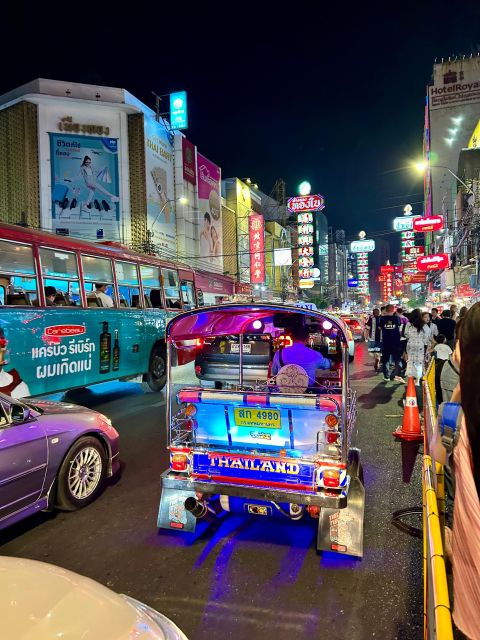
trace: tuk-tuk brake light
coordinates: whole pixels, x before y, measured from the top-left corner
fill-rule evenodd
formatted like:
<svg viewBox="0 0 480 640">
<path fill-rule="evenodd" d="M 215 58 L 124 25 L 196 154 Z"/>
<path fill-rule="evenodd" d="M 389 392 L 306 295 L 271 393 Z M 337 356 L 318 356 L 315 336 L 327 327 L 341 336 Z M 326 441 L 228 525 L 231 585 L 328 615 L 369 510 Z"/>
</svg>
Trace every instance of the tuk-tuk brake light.
<svg viewBox="0 0 480 640">
<path fill-rule="evenodd" d="M 171 462 L 171 469 L 174 471 L 186 471 L 188 466 L 188 458 L 187 454 L 181 453 L 172 453 L 170 458 Z"/>
<path fill-rule="evenodd" d="M 197 421 L 196 421 L 192 419 L 187 419 L 183 424 L 183 428 L 187 431 L 195 431 L 198 425 Z"/>
<path fill-rule="evenodd" d="M 326 432 L 325 436 L 326 438 L 326 442 L 329 444 L 334 444 L 338 442 L 339 434 L 338 432 Z"/>
</svg>

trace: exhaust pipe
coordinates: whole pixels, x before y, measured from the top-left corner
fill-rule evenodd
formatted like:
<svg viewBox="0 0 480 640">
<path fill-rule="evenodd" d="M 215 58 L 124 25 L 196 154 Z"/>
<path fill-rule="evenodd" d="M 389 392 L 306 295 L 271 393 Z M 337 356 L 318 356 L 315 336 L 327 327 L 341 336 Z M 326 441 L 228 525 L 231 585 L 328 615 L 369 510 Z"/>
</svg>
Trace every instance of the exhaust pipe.
<svg viewBox="0 0 480 640">
<path fill-rule="evenodd" d="M 192 513 L 193 516 L 199 520 L 205 518 L 209 511 L 207 507 L 205 502 L 202 502 L 193 497 L 189 497 L 185 499 L 184 505 L 186 510 Z"/>
</svg>

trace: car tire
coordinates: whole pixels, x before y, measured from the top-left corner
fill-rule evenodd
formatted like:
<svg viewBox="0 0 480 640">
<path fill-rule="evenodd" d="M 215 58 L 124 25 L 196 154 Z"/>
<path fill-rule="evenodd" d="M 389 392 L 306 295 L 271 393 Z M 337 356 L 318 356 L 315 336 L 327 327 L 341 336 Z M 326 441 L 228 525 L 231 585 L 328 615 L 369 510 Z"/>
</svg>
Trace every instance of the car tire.
<svg viewBox="0 0 480 640">
<path fill-rule="evenodd" d="M 149 369 L 147 374 L 145 374 L 142 386 L 145 391 L 150 392 L 158 392 L 162 390 L 166 383 L 167 374 L 166 369 L 166 351 L 164 345 L 156 345 L 152 350 L 149 363 Z"/>
<path fill-rule="evenodd" d="M 82 508 L 95 500 L 103 488 L 107 472 L 107 458 L 105 450 L 101 443 L 93 436 L 84 436 L 75 442 L 67 453 L 58 472 L 56 484 L 56 507 L 64 511 L 73 511 Z"/>
</svg>

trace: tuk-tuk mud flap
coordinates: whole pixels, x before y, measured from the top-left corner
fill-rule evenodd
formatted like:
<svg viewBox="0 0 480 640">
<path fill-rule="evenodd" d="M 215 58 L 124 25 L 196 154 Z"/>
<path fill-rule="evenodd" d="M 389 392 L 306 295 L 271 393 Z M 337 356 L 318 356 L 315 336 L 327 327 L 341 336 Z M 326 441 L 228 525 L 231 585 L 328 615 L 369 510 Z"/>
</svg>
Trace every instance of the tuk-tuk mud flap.
<svg viewBox="0 0 480 640">
<path fill-rule="evenodd" d="M 184 489 L 169 488 L 163 487 L 161 495 L 157 523 L 157 527 L 173 530 L 192 533 L 195 532 L 197 521 L 196 517 L 184 507 L 185 500 L 189 497 L 195 497 L 195 491 Z"/>
<path fill-rule="evenodd" d="M 350 483 L 346 507 L 342 509 L 321 508 L 319 517 L 317 541 L 317 550 L 335 552 L 358 557 L 363 557 L 363 532 L 364 520 L 365 488 L 358 477 L 353 477 Z"/>
</svg>

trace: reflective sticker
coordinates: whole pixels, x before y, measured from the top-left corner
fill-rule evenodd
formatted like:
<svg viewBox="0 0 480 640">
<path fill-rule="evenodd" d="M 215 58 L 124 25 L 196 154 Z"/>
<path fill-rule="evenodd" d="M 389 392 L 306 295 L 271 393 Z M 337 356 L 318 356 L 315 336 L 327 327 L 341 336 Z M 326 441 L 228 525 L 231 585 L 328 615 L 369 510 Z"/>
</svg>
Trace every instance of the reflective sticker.
<svg viewBox="0 0 480 640">
<path fill-rule="evenodd" d="M 406 406 L 409 407 L 417 407 L 417 399 L 414 397 L 407 397 L 406 400 Z"/>
</svg>

